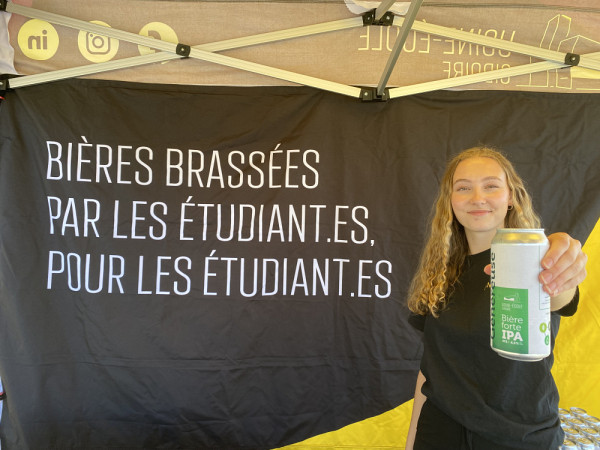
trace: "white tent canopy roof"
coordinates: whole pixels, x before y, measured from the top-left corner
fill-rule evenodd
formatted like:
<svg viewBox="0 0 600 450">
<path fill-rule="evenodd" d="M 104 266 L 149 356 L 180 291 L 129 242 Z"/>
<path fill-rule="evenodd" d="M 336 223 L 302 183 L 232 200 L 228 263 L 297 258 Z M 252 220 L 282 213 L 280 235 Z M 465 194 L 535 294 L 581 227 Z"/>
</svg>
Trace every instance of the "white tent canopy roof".
<svg viewBox="0 0 600 450">
<path fill-rule="evenodd" d="M 11 44 L 15 49 L 14 67 L 23 77 L 11 80 L 10 86 L 14 88 L 77 76 L 91 76 L 130 81 L 201 84 L 252 85 L 302 84 L 364 99 L 376 97 L 391 98 L 445 88 L 579 91 L 596 92 L 600 87 L 600 29 L 592 26 L 600 12 L 590 1 L 560 4 L 501 2 L 373 2 L 366 1 L 324 2 L 164 2 L 135 0 L 126 4 L 108 1 L 98 8 L 81 1 L 34 1 L 32 6 L 8 1 L 4 15 L 13 14 L 9 27 Z M 370 26 L 369 15 L 391 20 Z M 12 55 L 4 51 L 3 60 Z M 226 21 L 211 19 L 227 17 Z"/>
</svg>

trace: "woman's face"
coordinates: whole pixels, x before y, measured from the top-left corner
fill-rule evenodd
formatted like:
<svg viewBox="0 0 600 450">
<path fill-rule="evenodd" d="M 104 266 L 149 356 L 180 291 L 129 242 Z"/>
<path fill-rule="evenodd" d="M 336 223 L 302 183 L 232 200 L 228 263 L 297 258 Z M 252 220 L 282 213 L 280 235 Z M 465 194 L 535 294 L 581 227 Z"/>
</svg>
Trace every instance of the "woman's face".
<svg viewBox="0 0 600 450">
<path fill-rule="evenodd" d="M 497 229 L 503 227 L 508 207 L 512 203 L 510 190 L 507 184 L 506 175 L 500 164 L 493 159 L 485 157 L 471 157 L 459 163 L 454 173 L 451 200 L 453 210 L 456 217 L 463 226 L 468 239 L 472 237 L 485 237 L 489 236 L 490 242 Z"/>
</svg>

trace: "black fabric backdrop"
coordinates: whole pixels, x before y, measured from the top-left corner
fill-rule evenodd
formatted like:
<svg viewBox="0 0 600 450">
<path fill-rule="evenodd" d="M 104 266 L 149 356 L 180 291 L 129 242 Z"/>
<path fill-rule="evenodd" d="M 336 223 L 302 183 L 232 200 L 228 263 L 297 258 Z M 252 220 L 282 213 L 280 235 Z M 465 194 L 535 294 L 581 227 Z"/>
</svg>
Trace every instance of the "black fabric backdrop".
<svg viewBox="0 0 600 450">
<path fill-rule="evenodd" d="M 549 233 L 561 229 L 584 241 L 600 215 L 600 96 L 494 92 L 437 92 L 380 103 L 368 103 L 306 88 L 219 88 L 139 85 L 113 82 L 72 80 L 8 92 L 0 110 L 0 373 L 7 395 L 0 430 L 3 448 L 163 447 L 168 448 L 271 448 L 296 442 L 387 411 L 412 397 L 421 350 L 420 338 L 406 323 L 405 295 L 426 230 L 430 210 L 447 157 L 462 149 L 481 143 L 503 148 L 526 180 Z"/>
</svg>

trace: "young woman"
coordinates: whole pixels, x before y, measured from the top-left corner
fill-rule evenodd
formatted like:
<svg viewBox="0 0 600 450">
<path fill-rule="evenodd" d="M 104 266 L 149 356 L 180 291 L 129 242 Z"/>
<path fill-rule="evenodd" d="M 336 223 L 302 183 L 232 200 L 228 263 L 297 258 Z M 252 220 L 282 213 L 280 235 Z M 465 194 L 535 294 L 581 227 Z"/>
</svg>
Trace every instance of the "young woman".
<svg viewBox="0 0 600 450">
<path fill-rule="evenodd" d="M 522 181 L 509 161 L 499 152 L 490 148 L 478 147 L 463 151 L 449 163 L 441 183 L 429 237 L 422 254 L 420 264 L 409 291 L 408 304 L 412 314 L 408 321 L 423 332 L 424 352 L 418 377 L 406 449 L 411 450 L 505 450 L 512 449 L 551 450 L 558 449 L 564 439 L 558 417 L 558 392 L 550 371 L 553 361 L 553 354 L 539 362 L 523 362 L 503 358 L 491 349 L 489 342 L 490 328 L 489 316 L 490 286 L 489 270 L 491 242 L 498 228 L 540 228 L 540 223 Z M 540 281 L 551 298 L 552 349 L 561 315 L 574 315 L 578 302 L 577 286 L 585 277 L 586 255 L 582 252 L 580 243 L 563 232 L 547 236 L 551 246 L 543 259 L 540 269 Z"/>
</svg>

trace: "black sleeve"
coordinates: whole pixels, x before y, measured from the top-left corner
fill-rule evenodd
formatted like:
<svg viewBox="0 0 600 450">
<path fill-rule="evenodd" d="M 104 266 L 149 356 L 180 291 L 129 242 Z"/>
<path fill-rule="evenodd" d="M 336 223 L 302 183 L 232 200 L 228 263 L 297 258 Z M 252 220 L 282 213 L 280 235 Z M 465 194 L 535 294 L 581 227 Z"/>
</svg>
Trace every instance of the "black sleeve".
<svg viewBox="0 0 600 450">
<path fill-rule="evenodd" d="M 411 326 L 420 331 L 424 331 L 425 324 L 425 320 L 426 316 L 412 313 L 411 312 L 408 318 L 408 321 Z"/>
<path fill-rule="evenodd" d="M 577 287 L 574 295 L 571 301 L 560 309 L 554 312 L 561 316 L 573 316 L 577 310 L 579 301 L 579 288 Z"/>
</svg>

